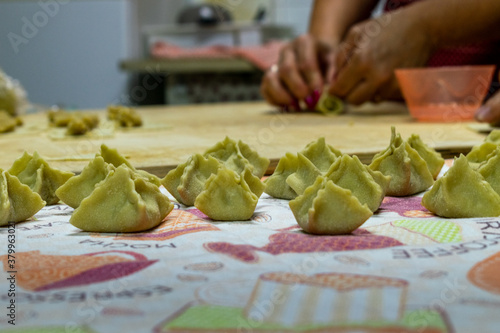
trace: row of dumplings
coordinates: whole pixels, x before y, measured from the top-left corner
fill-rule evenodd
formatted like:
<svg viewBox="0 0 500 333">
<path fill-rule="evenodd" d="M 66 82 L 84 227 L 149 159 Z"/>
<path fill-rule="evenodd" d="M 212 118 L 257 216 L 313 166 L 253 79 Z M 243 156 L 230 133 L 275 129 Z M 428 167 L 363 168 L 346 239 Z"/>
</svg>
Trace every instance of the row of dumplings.
<svg viewBox="0 0 500 333">
<path fill-rule="evenodd" d="M 266 181 L 266 193 L 274 197 L 291 200 L 289 205 L 299 225 L 307 232 L 318 234 L 341 234 L 351 232 L 363 224 L 378 209 L 385 195 L 398 196 L 406 196 L 422 192 L 432 186 L 444 163 L 444 159 L 436 151 L 424 144 L 418 135 L 413 135 L 407 140 L 403 140 L 393 126 L 390 144 L 385 150 L 375 155 L 370 165 L 363 165 L 358 157 L 345 154 L 326 144 L 323 138 L 309 144 L 300 152 L 295 155 L 289 153 L 280 159 L 275 171 Z"/>
</svg>

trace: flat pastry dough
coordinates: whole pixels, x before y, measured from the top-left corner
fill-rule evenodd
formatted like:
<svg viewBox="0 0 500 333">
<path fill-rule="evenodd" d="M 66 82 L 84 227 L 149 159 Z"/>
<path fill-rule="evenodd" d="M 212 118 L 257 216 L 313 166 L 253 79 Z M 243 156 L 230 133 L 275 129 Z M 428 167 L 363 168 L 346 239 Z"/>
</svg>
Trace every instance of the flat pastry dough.
<svg viewBox="0 0 500 333">
<path fill-rule="evenodd" d="M 453 218 L 492 217 L 500 215 L 500 196 L 478 171 L 474 170 L 469 164 L 465 156 L 461 155 L 454 163 L 444 176 L 438 179 L 430 191 L 424 194 L 422 201 L 422 205 L 435 214 L 439 216 Z"/>
<path fill-rule="evenodd" d="M 359 200 L 348 190 L 336 185 L 331 181 L 321 176 L 316 179 L 313 185 L 307 188 L 304 193 L 295 199 L 290 201 L 289 205 L 295 217 L 297 222 L 304 231 L 314 234 L 328 234 L 333 235 L 350 233 L 361 226 L 364 222 L 372 216 L 372 212 L 366 204 L 361 204 Z"/>
<path fill-rule="evenodd" d="M 73 213 L 70 219 L 71 224 L 85 231 L 94 232 L 112 232 L 116 233 L 135 232 L 147 230 L 159 225 L 172 209 L 173 205 L 166 196 L 161 193 L 158 187 L 139 176 L 125 165 L 121 165 L 117 168 L 109 172 L 105 180 L 97 184 L 93 192 L 81 201 L 80 205 Z"/>
<path fill-rule="evenodd" d="M 16 176 L 22 183 L 28 185 L 33 191 L 38 193 L 41 197 L 48 205 L 52 205 L 58 203 L 59 199 L 54 192 L 75 174 L 51 168 L 47 162 L 35 151 L 32 156 L 26 152 L 16 160 L 8 171 L 12 175 Z"/>
<path fill-rule="evenodd" d="M 45 201 L 43 201 L 39 194 L 31 190 L 29 186 L 21 183 L 17 177 L 11 175 L 6 171 L 0 169 L 0 226 L 4 226 L 11 222 L 18 222 L 23 221 L 31 217 L 45 206 Z"/>
<path fill-rule="evenodd" d="M 390 144 L 385 150 L 375 155 L 369 167 L 373 170 L 382 172 L 384 175 L 392 177 L 387 191 L 385 195 L 394 196 L 405 196 L 415 194 L 426 190 L 433 184 L 434 180 L 432 175 L 428 168 L 427 164 L 415 149 L 411 148 L 409 144 L 401 138 L 400 134 L 396 132 L 393 126 Z"/>
</svg>

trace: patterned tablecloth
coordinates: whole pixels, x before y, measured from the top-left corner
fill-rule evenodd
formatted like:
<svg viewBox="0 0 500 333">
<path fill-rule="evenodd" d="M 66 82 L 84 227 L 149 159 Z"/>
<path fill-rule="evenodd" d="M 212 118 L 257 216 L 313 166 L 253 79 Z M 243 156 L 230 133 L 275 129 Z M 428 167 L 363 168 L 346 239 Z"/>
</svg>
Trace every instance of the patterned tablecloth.
<svg viewBox="0 0 500 333">
<path fill-rule="evenodd" d="M 210 220 L 194 207 L 177 206 L 158 228 L 148 232 L 132 234 L 98 234 L 83 232 L 68 223 L 72 209 L 63 204 L 43 208 L 31 221 L 0 229 L 2 270 L 0 284 L 1 305 L 0 332 L 334 332 L 500 332 L 500 218 L 444 219 L 432 215 L 421 206 L 419 196 L 399 198 L 386 197 L 379 211 L 351 236 L 313 236 L 301 232 L 286 202 L 263 195 L 251 220 L 238 222 L 218 222 Z M 12 257 L 8 257 L 8 243 L 11 247 Z"/>
</svg>

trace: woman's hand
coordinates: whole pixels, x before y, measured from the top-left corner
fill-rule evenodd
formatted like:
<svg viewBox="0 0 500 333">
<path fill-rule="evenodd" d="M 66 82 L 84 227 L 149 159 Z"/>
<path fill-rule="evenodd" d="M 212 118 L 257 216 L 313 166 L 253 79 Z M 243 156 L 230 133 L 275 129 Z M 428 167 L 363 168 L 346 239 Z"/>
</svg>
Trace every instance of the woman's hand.
<svg viewBox="0 0 500 333">
<path fill-rule="evenodd" d="M 476 120 L 482 122 L 486 122 L 497 126 L 500 125 L 500 90 L 487 100 L 487 101 L 477 112 L 475 116 Z M 499 78 L 500 80 L 500 73 Z"/>
<path fill-rule="evenodd" d="M 261 92 L 265 99 L 271 104 L 283 107 L 286 110 L 294 109 L 299 112 L 299 101 L 305 100 L 308 104 L 316 103 L 320 93 L 325 85 L 332 79 L 334 70 L 334 47 L 332 44 L 318 40 L 311 36 L 306 34 L 299 37 L 285 46 L 281 51 L 279 62 L 265 73 L 261 86 Z"/>
<path fill-rule="evenodd" d="M 391 13 L 385 14 L 375 19 L 371 19 L 355 25 L 349 30 L 346 37 L 341 45 L 335 60 L 336 71 L 334 80 L 329 90 L 331 94 L 340 97 L 353 104 L 359 104 L 369 101 L 376 101 L 400 98 L 401 96 L 394 72 L 395 68 L 418 67 L 425 65 L 433 50 L 433 44 L 424 27 L 420 25 L 416 16 L 406 9 L 402 9 Z"/>
</svg>

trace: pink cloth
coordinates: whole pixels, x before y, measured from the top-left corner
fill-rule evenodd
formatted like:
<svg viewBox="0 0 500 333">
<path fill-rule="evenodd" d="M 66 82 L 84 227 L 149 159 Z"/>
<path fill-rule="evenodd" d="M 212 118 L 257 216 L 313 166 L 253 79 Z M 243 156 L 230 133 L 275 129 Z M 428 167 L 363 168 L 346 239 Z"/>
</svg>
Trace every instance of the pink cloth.
<svg viewBox="0 0 500 333">
<path fill-rule="evenodd" d="M 217 45 L 204 47 L 190 48 L 184 48 L 167 42 L 159 41 L 152 46 L 151 55 L 155 58 L 171 59 L 192 58 L 242 58 L 247 60 L 260 69 L 265 71 L 278 61 L 279 57 L 279 52 L 281 48 L 286 43 L 279 41 L 272 41 L 265 44 L 256 46 L 238 47 L 225 46 Z"/>
</svg>

